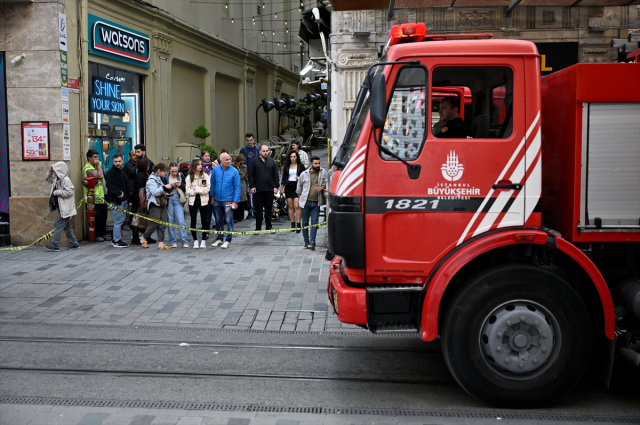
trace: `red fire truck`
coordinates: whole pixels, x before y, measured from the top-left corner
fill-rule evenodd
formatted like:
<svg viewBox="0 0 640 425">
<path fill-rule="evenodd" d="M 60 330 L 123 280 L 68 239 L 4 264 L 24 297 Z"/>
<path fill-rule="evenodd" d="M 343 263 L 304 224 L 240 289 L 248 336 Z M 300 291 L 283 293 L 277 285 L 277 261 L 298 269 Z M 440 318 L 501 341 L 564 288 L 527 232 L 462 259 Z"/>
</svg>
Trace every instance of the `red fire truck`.
<svg viewBox="0 0 640 425">
<path fill-rule="evenodd" d="M 340 321 L 361 326 L 375 333 L 414 332 L 427 342 L 440 337 L 444 358 L 454 378 L 472 396 L 498 406 L 537 406 L 551 403 L 566 394 L 589 369 L 608 386 L 615 355 L 639 364 L 640 314 L 640 64 L 578 64 L 540 79 L 539 56 L 534 43 L 516 40 L 492 40 L 490 35 L 427 35 L 424 24 L 406 24 L 393 27 L 383 57 L 371 68 L 360 91 L 342 145 L 334 159 L 328 232 L 330 249 L 336 256 L 329 267 L 328 296 Z M 448 87 L 469 88 L 471 99 L 463 118 L 470 128 L 468 138 L 436 138 L 431 130 L 432 96 Z"/>
</svg>

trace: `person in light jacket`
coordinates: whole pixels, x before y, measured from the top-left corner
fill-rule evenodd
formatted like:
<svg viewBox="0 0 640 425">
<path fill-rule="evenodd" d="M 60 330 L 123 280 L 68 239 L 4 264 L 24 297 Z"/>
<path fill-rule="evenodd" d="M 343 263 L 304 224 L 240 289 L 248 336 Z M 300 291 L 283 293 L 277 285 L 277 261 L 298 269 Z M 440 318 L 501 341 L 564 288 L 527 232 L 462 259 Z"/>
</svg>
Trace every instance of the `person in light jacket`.
<svg viewBox="0 0 640 425">
<path fill-rule="evenodd" d="M 74 186 L 68 176 L 68 166 L 63 162 L 57 162 L 50 167 L 46 176 L 46 181 L 51 183 L 50 199 L 55 200 L 55 205 L 50 205 L 51 211 L 57 208 L 58 212 L 58 216 L 54 225 L 54 233 L 51 244 L 43 246 L 49 251 L 58 252 L 60 239 L 63 231 L 64 231 L 70 244 L 67 248 L 72 250 L 80 247 L 74 233 L 70 222 L 70 218 L 77 214 L 74 195 Z"/>
<path fill-rule="evenodd" d="M 320 158 L 316 156 L 311 158 L 311 168 L 303 172 L 298 180 L 296 192 L 299 197 L 299 204 L 302 209 L 302 231 L 304 242 L 304 248 L 315 250 L 317 226 L 310 229 L 304 228 L 309 225 L 309 220 L 311 217 L 311 225 L 317 224 L 321 207 L 325 202 L 323 191 L 327 188 L 327 179 L 326 170 L 322 169 L 320 165 Z"/>
<path fill-rule="evenodd" d="M 173 188 L 172 185 L 163 183 L 168 171 L 167 165 L 163 163 L 159 163 L 154 166 L 146 184 L 146 194 L 148 201 L 148 213 L 150 218 L 164 222 L 168 222 L 167 203 L 166 197 Z M 164 244 L 164 240 L 166 225 L 157 223 L 149 220 L 149 224 L 141 240 L 142 248 L 149 248 L 147 241 L 154 231 L 157 231 L 158 249 L 166 250 L 171 248 Z"/>
<path fill-rule="evenodd" d="M 209 230 L 208 210 L 210 183 L 210 176 L 204 172 L 202 160 L 198 159 L 194 159 L 191 164 L 185 183 L 186 193 L 188 197 L 189 209 L 191 220 L 191 228 L 196 228 L 198 211 L 200 212 L 200 218 L 203 230 Z M 206 238 L 203 234 L 201 242 L 199 242 L 196 231 L 191 231 L 194 242 L 193 249 L 206 248 Z"/>
</svg>

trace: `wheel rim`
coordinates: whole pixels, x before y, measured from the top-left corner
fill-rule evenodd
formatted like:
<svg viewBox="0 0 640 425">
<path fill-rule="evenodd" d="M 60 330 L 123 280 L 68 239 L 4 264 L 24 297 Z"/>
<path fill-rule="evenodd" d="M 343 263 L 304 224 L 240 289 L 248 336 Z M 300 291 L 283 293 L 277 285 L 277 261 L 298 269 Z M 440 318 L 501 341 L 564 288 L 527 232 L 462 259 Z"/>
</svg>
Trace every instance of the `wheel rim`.
<svg viewBox="0 0 640 425">
<path fill-rule="evenodd" d="M 559 327 L 555 317 L 548 310 L 538 303 L 527 300 L 518 300 L 505 303 L 497 307 L 486 316 L 480 329 L 479 346 L 483 359 L 492 371 L 501 377 L 512 380 L 523 380 L 532 379 L 546 371 L 554 362 L 560 350 L 561 338 Z"/>
</svg>

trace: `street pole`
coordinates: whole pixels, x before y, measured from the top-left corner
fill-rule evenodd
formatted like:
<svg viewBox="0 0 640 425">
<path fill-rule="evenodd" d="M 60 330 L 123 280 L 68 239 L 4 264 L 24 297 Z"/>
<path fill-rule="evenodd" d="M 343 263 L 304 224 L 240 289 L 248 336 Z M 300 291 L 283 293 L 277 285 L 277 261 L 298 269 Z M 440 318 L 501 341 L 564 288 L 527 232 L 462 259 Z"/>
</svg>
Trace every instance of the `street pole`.
<svg viewBox="0 0 640 425">
<path fill-rule="evenodd" d="M 261 105 L 259 105 L 256 110 L 256 114 L 255 112 L 256 118 L 256 138 L 258 142 L 260 141 L 259 136 L 258 118 L 258 110 L 260 109 Z"/>
</svg>

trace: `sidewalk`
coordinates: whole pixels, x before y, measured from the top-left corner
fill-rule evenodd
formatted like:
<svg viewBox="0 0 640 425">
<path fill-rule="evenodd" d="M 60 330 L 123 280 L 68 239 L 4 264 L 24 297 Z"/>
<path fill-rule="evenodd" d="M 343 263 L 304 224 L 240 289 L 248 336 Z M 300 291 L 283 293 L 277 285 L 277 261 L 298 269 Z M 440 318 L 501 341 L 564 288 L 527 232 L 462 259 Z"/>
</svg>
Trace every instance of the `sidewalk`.
<svg viewBox="0 0 640 425">
<path fill-rule="evenodd" d="M 194 325 L 218 328 L 319 331 L 357 327 L 341 324 L 328 310 L 326 283 L 328 276 L 328 262 L 324 258 L 327 248 L 317 247 L 315 251 L 304 249 L 301 233 L 284 233 L 235 236 L 229 249 L 211 248 L 212 237 L 206 249 L 181 248 L 165 251 L 134 246 L 123 249 L 113 248 L 109 242 L 95 243 L 81 243 L 81 249 L 73 251 L 47 252 L 40 246 L 21 251 L 0 252 L 0 261 L 3 265 L 0 275 L 0 321 L 50 323 L 141 325 Z M 235 224 L 237 230 L 254 230 L 254 219 Z M 289 219 L 274 220 L 274 228 L 290 227 Z M 322 240 L 327 227 L 321 227 L 316 238 Z M 123 240 L 131 240 L 128 231 Z"/>
</svg>

